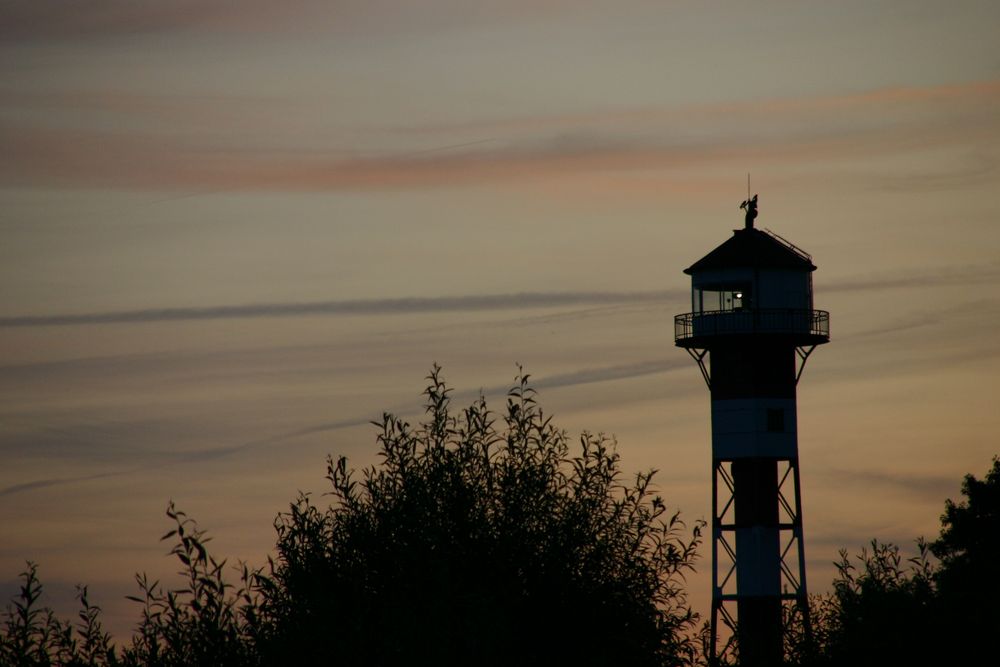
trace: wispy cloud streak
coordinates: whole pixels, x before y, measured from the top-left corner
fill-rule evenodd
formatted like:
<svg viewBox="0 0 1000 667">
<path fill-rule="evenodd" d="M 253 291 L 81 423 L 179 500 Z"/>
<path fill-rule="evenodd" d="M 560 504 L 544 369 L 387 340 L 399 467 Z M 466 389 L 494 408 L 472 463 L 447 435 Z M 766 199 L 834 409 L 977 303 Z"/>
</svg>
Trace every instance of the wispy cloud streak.
<svg viewBox="0 0 1000 667">
<path fill-rule="evenodd" d="M 441 312 L 463 312 L 635 304 L 664 304 L 686 299 L 689 293 L 684 289 L 652 291 L 592 292 L 527 292 L 507 294 L 304 302 L 221 305 L 202 307 L 187 307 L 0 317 L 0 328 L 169 322 L 253 318 L 276 318 L 310 316 L 325 316 L 394 315 Z M 822 285 L 822 292 L 846 292 L 994 283 L 1000 279 L 1000 262 L 974 265 L 931 268 L 917 273 L 875 274 L 857 278 L 826 282 Z"/>
<path fill-rule="evenodd" d="M 8 496 L 43 488 L 60 486 L 137 473 L 143 470 L 158 469 L 167 466 L 200 463 L 245 453 L 251 450 L 277 445 L 296 438 L 365 425 L 371 422 L 377 415 L 371 415 L 315 424 L 302 428 L 233 445 L 213 447 L 158 457 L 155 463 L 149 463 L 127 469 L 80 476 L 37 479 L 0 488 L 0 497 Z M 685 368 L 690 364 L 685 360 L 649 360 L 636 363 L 589 368 L 539 378 L 531 383 L 537 389 L 556 388 L 635 378 L 660 373 L 666 373 Z M 453 398 L 467 400 L 479 394 L 490 396 L 504 396 L 508 386 L 495 386 L 486 390 L 458 392 Z M 410 411 L 409 406 L 400 406 L 387 412 L 400 415 Z"/>
<path fill-rule="evenodd" d="M 114 471 L 109 472 L 71 477 L 52 478 L 35 480 L 28 482 L 11 485 L 6 487 L 0 488 L 0 497 L 12 495 L 23 492 L 50 487 L 113 477 L 127 474 L 132 471 Z"/>
<path fill-rule="evenodd" d="M 1000 312 L 1000 301 L 993 299 L 981 299 L 958 304 L 950 308 L 938 308 L 918 311 L 890 322 L 883 326 L 857 332 L 853 336 L 876 336 L 936 325 L 953 320 L 958 317 L 973 315 L 978 315 L 992 321 Z"/>
<path fill-rule="evenodd" d="M 669 360 L 651 360 L 630 364 L 584 369 L 577 371 L 540 378 L 533 386 L 539 389 L 563 387 L 634 378 L 654 374 L 670 372 L 676 370 L 687 368 L 691 365 L 690 360 L 686 357 Z"/>
<path fill-rule="evenodd" d="M 0 319 L 0 327 L 52 326 L 210 320 L 242 318 L 279 317 L 291 317 L 315 315 L 388 315 L 441 312 L 550 308 L 567 306 L 636 303 L 656 303 L 683 297 L 687 292 L 671 291 L 607 292 L 532 292 L 492 295 L 469 295 L 465 296 L 332 301 L 297 303 L 273 303 L 185 308 L 172 308 L 86 313 L 4 317 Z"/>
<path fill-rule="evenodd" d="M 951 286 L 985 283 L 994 284 L 1000 279 L 1000 262 L 981 264 L 930 268 L 917 273 L 912 272 L 877 275 L 871 275 L 855 279 L 845 279 L 823 283 L 822 292 L 844 292 L 907 288 L 917 288 Z"/>
<path fill-rule="evenodd" d="M 958 481 L 951 476 L 941 475 L 924 475 L 908 473 L 898 473 L 885 471 L 852 469 L 832 469 L 817 473 L 832 480 L 840 485 L 849 484 L 880 487 L 901 490 L 921 496 L 937 496 L 943 500 L 950 495 L 954 495 L 958 487 Z"/>
</svg>

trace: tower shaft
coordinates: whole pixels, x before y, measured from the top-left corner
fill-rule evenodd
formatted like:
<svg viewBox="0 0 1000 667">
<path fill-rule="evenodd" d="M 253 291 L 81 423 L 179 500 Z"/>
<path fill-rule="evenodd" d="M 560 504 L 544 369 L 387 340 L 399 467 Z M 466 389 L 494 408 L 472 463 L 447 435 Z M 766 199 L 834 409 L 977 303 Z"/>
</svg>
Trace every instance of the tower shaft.
<svg viewBox="0 0 1000 667">
<path fill-rule="evenodd" d="M 736 646 L 743 667 L 772 666 L 783 663 L 785 638 L 791 628 L 809 634 L 797 435 L 796 387 L 805 362 L 815 346 L 829 342 L 829 313 L 813 309 L 812 273 L 816 268 L 808 254 L 775 234 L 752 227 L 758 204 L 756 195 L 740 205 L 747 210 L 746 227 L 684 271 L 692 277 L 691 312 L 675 316 L 675 345 L 685 348 L 698 365 L 711 393 L 712 445 L 712 575 L 711 660 L 717 660 Z M 731 635 L 720 651 L 718 641 L 724 626 L 729 626 Z"/>
<path fill-rule="evenodd" d="M 719 558 L 715 558 L 716 575 L 713 590 L 713 625 L 716 632 L 720 614 L 733 621 L 725 606 L 735 601 L 741 665 L 780 665 L 783 656 L 783 599 L 789 595 L 802 602 L 805 595 L 805 574 L 798 563 L 787 563 L 784 558 L 790 537 L 801 554 L 801 523 L 798 511 L 784 512 L 782 489 L 788 477 L 778 478 L 780 472 L 793 471 L 793 482 L 797 488 L 796 381 L 795 346 L 788 341 L 751 337 L 719 342 L 710 348 L 713 470 L 715 475 L 725 474 L 723 504 L 713 514 L 713 540 L 721 542 L 722 550 L 731 557 L 736 577 L 735 593 L 727 581 L 718 581 Z M 794 591 L 790 591 L 782 571 L 793 573 Z M 795 503 L 784 503 L 790 509 Z"/>
</svg>

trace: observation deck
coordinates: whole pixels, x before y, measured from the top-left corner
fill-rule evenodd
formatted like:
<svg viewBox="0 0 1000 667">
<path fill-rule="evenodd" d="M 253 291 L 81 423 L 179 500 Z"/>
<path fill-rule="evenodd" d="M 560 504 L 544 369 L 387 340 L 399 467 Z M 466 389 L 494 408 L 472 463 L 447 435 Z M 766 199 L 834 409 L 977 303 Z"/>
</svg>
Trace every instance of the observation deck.
<svg viewBox="0 0 1000 667">
<path fill-rule="evenodd" d="M 707 348 L 723 342 L 726 336 L 760 335 L 788 341 L 797 346 L 811 346 L 829 342 L 829 311 L 804 309 L 751 309 L 692 312 L 675 316 L 675 346 L 687 348 Z"/>
</svg>

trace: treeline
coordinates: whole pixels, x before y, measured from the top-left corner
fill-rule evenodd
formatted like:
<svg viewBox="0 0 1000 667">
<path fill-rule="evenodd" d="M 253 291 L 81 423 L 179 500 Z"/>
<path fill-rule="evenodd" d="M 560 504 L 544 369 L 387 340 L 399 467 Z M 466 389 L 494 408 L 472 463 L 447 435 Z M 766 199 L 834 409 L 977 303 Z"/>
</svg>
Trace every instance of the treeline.
<svg viewBox="0 0 1000 667">
<path fill-rule="evenodd" d="M 262 568 L 229 565 L 208 553 L 205 532 L 172 504 L 167 511 L 173 527 L 164 537 L 181 567 L 182 587 L 171 589 L 137 575 L 139 619 L 131 640 L 116 645 L 101 625 L 100 610 L 89 602 L 87 588 L 79 588 L 80 611 L 76 620 L 61 620 L 41 602 L 42 587 L 33 563 L 26 568 L 20 594 L 9 604 L 0 633 L 0 665 L 482 665 L 693 665 L 706 663 L 707 630 L 687 604 L 683 574 L 693 569 L 703 524 L 688 526 L 651 489 L 652 470 L 624 480 L 613 440 L 585 432 L 576 445 L 543 414 L 525 374 L 518 377 L 501 414 L 491 412 L 482 398 L 457 413 L 451 409 L 449 392 L 436 367 L 428 378 L 425 418 L 415 427 L 387 413 L 378 425 L 380 463 L 357 474 L 341 459 L 327 461 L 332 502 L 322 507 L 303 494 L 276 518 L 276 555 Z M 983 480 L 966 477 L 963 504 L 947 503 L 940 539 L 921 546 L 920 557 L 904 563 L 896 546 L 876 543 L 855 559 L 844 553 L 832 594 L 813 598 L 811 634 L 798 627 L 788 643 L 789 663 L 831 665 L 962 663 L 997 630 L 997 576 L 1000 494 L 1000 461 Z"/>
<path fill-rule="evenodd" d="M 874 542 L 854 558 L 842 550 L 832 594 L 812 598 L 814 643 L 804 646 L 800 654 L 802 663 L 820 665 L 996 665 L 996 639 L 1000 634 L 1000 461 L 996 458 L 983 480 L 967 474 L 962 485 L 963 502 L 946 501 L 939 538 L 930 543 L 917 539 L 918 555 L 904 560 L 897 545 Z"/>
</svg>

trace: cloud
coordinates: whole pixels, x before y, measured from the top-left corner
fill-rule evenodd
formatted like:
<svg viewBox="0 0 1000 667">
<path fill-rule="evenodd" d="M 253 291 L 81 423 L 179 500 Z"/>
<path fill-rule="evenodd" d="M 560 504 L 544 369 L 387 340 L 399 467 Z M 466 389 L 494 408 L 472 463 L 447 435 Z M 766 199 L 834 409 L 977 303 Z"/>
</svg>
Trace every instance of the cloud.
<svg viewBox="0 0 1000 667">
<path fill-rule="evenodd" d="M 315 426 L 257 439 L 233 445 L 204 448 L 185 452 L 173 452 L 166 450 L 142 452 L 143 463 L 124 469 L 84 475 L 37 479 L 0 488 L 0 497 L 51 487 L 62 486 L 121 476 L 133 475 L 149 470 L 158 470 L 173 466 L 211 461 L 236 455 L 260 448 L 274 445 L 304 435 L 320 432 L 325 432 L 367 424 L 370 420 L 363 418 L 354 418 L 320 424 Z M 63 428 L 65 440 L 61 443 L 51 442 L 49 448 L 61 450 L 60 460 L 65 460 L 67 451 L 75 450 L 78 457 L 82 455 L 90 463 L 96 458 L 109 459 L 112 453 L 125 450 L 119 440 L 108 439 L 91 443 L 89 447 L 81 448 L 79 438 L 74 435 L 75 425 L 69 424 Z M 109 428 L 109 437 L 114 437 Z"/>
<path fill-rule="evenodd" d="M 957 318 L 966 315 L 975 314 L 981 317 L 986 315 L 993 316 L 1000 314 L 1000 300 L 981 299 L 962 303 L 948 308 L 936 308 L 916 311 L 880 327 L 864 330 L 854 333 L 852 337 L 883 335 L 953 321 Z"/>
<path fill-rule="evenodd" d="M 729 125 L 732 119 L 740 119 L 752 128 L 763 122 L 780 125 L 790 119 L 798 118 L 829 122 L 829 115 L 836 113 L 864 114 L 869 117 L 878 117 L 877 109 L 902 106 L 926 108 L 930 105 L 948 108 L 993 101 L 1000 95 L 1000 80 L 986 80 L 955 84 L 903 87 L 893 86 L 842 94 L 751 99 L 671 107 L 649 107 L 616 109 L 611 111 L 570 113 L 499 118 L 487 120 L 447 123 L 404 125 L 392 129 L 403 134 L 451 134 L 455 132 L 507 134 L 520 131 L 562 132 L 569 128 L 639 128 L 666 127 L 676 130 L 679 125 L 703 124 L 715 126 L 715 132 Z"/>
<path fill-rule="evenodd" d="M 916 271 L 874 274 L 865 277 L 842 279 L 823 283 L 822 289 L 823 293 L 834 292 L 848 292 L 911 288 L 922 288 L 978 284 L 996 284 L 1000 279 L 1000 261 L 991 263 L 930 267 Z"/>
<path fill-rule="evenodd" d="M 51 478 L 35 480 L 28 482 L 16 484 L 0 488 L 0 497 L 12 495 L 28 491 L 50 487 L 95 480 L 124 475 L 134 471 L 117 471 L 70 477 Z"/>
<path fill-rule="evenodd" d="M 563 387 L 634 378 L 652 374 L 664 373 L 687 368 L 691 365 L 690 360 L 685 357 L 672 360 L 652 360 L 629 364 L 583 369 L 569 373 L 559 374 L 540 378 L 532 385 L 538 389 Z"/>
<path fill-rule="evenodd" d="M 904 491 L 924 498 L 935 497 L 943 500 L 956 494 L 959 487 L 959 480 L 951 476 L 893 472 L 864 469 L 840 469 L 835 468 L 816 471 L 816 475 L 828 478 L 839 486 L 851 485 L 875 486 L 897 491 Z"/>
<path fill-rule="evenodd" d="M 0 318 L 0 327 L 52 326 L 189 321 L 265 317 L 296 317 L 312 315 L 393 315 L 419 313 L 547 308 L 586 305 L 603 305 L 633 303 L 658 303 L 685 296 L 678 291 L 639 291 L 635 292 L 566 292 L 544 293 L 533 292 L 492 295 L 469 295 L 465 296 L 332 301 L 297 303 L 274 303 L 182 308 L 171 308 L 105 312 L 4 317 Z"/>
<path fill-rule="evenodd" d="M 193 321 L 247 318 L 282 318 L 320 315 L 324 316 L 391 315 L 444 312 L 460 312 L 638 304 L 659 304 L 686 300 L 688 290 L 672 290 L 617 292 L 530 292 L 507 294 L 330 301 L 249 304 L 167 308 L 81 313 L 64 313 L 0 317 L 0 328 Z M 994 284 L 1000 280 L 1000 262 L 982 264 L 947 266 L 907 272 L 880 274 L 824 282 L 823 293 L 852 292 L 983 284 Z M 885 331 L 900 327 L 909 328 L 916 324 L 902 323 Z"/>
<path fill-rule="evenodd" d="M 435 30 L 452 27 L 462 29 L 474 23 L 536 16 L 578 10 L 582 0 L 547 0 L 543 3 L 514 0 L 479 0 L 474 4 L 453 0 L 425 0 L 411 5 L 393 0 L 285 0 L 279 3 L 268 0 L 159 0 L 155 2 L 137 2 L 133 0 L 76 0 L 69 11 L 64 0 L 14 0 L 0 5 L 0 38 L 17 41 L 113 37 L 121 35 L 191 31 L 261 35 L 316 33 L 333 34 L 366 31 L 412 31 L 414 27 Z"/>
<path fill-rule="evenodd" d="M 37 121 L 10 123 L 0 135 L 0 181 L 15 185 L 57 185 L 174 191 L 178 190 L 353 191 L 465 186 L 486 183 L 533 183 L 544 177 L 558 178 L 589 173 L 682 169 L 733 161 L 760 164 L 877 156 L 913 151 L 916 139 L 923 149 L 942 145 L 979 143 L 995 136 L 1000 102 L 1000 80 L 959 85 L 873 91 L 855 95 L 626 111 L 613 113 L 515 118 L 419 128 L 368 128 L 330 138 L 327 125 L 316 125 L 315 108 L 263 113 L 245 100 L 214 100 L 210 106 L 193 98 L 170 114 L 171 133 L 159 131 L 164 121 L 141 123 L 143 116 L 162 114 L 157 105 L 112 93 L 106 118 L 93 128 L 73 118 L 60 124 Z M 942 188 L 962 183 L 960 174 L 917 175 L 902 181 L 886 181 L 886 187 L 932 186 Z M 113 107 L 124 104 L 130 108 L 122 130 L 104 130 L 123 112 Z M 74 91 L 92 113 L 97 94 L 86 91 Z M 8 94 L 6 104 L 28 105 L 21 115 L 30 113 L 31 99 Z M 401 133 L 428 135 L 423 144 L 398 140 Z M 379 151 L 373 151 L 356 136 L 379 137 Z M 994 169 L 991 163 L 973 166 L 979 179 Z M 205 118 L 206 109 L 224 106 Z"/>
<path fill-rule="evenodd" d="M 328 422 L 324 422 L 236 444 L 204 448 L 181 452 L 162 450 L 158 452 L 146 452 L 145 462 L 127 469 L 76 476 L 37 479 L 0 488 L 0 497 L 51 487 L 75 484 L 107 478 L 135 474 L 144 470 L 159 469 L 169 466 L 197 463 L 225 458 L 257 449 L 274 446 L 304 436 L 366 425 L 376 416 L 352 417 Z M 637 363 L 588 368 L 572 372 L 539 377 L 530 384 L 537 389 L 565 387 L 641 377 L 652 374 L 672 372 L 689 366 L 687 360 L 651 360 Z M 77 425 L 67 424 L 58 430 L 67 441 L 62 444 L 49 442 L 49 448 L 56 448 L 63 453 L 81 450 L 76 432 Z M 120 453 L 122 449 L 108 429 L 104 431 L 110 437 L 95 442 L 83 452 L 91 462 L 98 450 Z M 452 399 L 467 400 L 481 394 L 504 396 L 508 386 L 496 386 L 486 390 L 457 392 Z M 399 416 L 414 410 L 408 405 L 385 411 Z M 127 423 L 127 435 L 140 430 L 144 423 Z M 91 424 L 79 427 L 86 431 L 95 430 Z"/>
<path fill-rule="evenodd" d="M 997 161 L 986 154 L 978 153 L 968 158 L 965 162 L 950 169 L 934 169 L 879 177 L 872 188 L 896 192 L 922 192 L 946 190 L 984 183 L 996 177 Z"/>
</svg>

